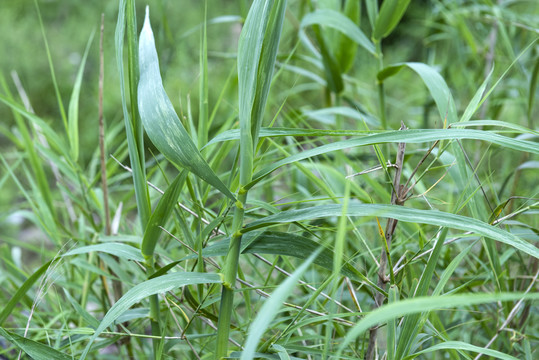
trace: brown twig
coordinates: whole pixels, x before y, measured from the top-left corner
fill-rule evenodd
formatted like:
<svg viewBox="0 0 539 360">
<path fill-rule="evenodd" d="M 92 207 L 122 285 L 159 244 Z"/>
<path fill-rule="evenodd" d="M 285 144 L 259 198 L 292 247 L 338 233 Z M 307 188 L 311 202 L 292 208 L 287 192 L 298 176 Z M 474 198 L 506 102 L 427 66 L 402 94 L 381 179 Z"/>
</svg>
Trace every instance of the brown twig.
<svg viewBox="0 0 539 360">
<path fill-rule="evenodd" d="M 385 271 L 389 264 L 391 280 L 394 281 L 393 272 L 393 268 L 391 262 L 390 251 L 393 234 L 394 234 L 398 220 L 391 218 L 387 220 L 385 235 L 385 242 L 380 257 L 380 264 L 378 274 L 378 287 L 383 288 L 387 282 Z M 391 198 L 391 205 L 404 205 L 406 190 L 403 185 L 401 188 L 400 180 L 403 166 L 406 143 L 399 143 L 395 162 L 396 170 L 393 181 L 393 188 Z M 374 359 L 378 329 L 377 327 L 372 327 L 369 332 L 369 341 L 365 357 L 365 359 L 370 360 Z M 375 295 L 375 303 L 374 307 L 377 308 L 383 304 L 384 295 L 378 291 Z M 400 130 L 405 130 L 407 129 L 403 122 L 401 125 Z"/>
</svg>

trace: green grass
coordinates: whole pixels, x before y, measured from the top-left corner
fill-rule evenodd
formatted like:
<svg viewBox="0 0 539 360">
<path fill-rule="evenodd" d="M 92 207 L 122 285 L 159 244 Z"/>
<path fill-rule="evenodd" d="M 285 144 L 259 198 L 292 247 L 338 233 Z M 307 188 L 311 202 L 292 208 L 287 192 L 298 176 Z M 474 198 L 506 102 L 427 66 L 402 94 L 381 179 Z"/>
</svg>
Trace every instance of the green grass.
<svg viewBox="0 0 539 360">
<path fill-rule="evenodd" d="M 415 359 L 535 359 L 538 355 L 537 299 L 539 208 L 537 101 L 539 9 L 535 2 L 414 1 L 359 1 L 256 0 L 181 2 L 151 1 L 148 5 L 129 0 L 112 3 L 63 2 L 2 5 L 0 26 L 16 29 L 2 42 L 23 54 L 18 64 L 7 57 L 0 59 L 0 288 L 0 357 L 46 359 Z M 98 147 L 100 115 L 104 118 L 103 147 Z M 106 17 L 102 44 L 98 13 Z M 21 23 L 10 21 L 24 13 Z"/>
</svg>

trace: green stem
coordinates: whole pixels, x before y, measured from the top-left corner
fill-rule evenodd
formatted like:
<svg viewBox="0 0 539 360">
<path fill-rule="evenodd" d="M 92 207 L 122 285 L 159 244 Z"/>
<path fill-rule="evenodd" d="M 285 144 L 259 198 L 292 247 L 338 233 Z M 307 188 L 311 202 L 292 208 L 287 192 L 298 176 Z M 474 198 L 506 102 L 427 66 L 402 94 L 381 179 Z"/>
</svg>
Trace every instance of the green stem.
<svg viewBox="0 0 539 360">
<path fill-rule="evenodd" d="M 242 235 L 240 231 L 243 223 L 244 215 L 244 207 L 247 197 L 247 191 L 241 188 L 239 192 L 233 219 L 233 227 L 232 225 L 233 234 L 230 241 L 229 249 L 224 269 L 224 281 L 222 291 L 217 333 L 217 338 L 216 359 L 220 359 L 227 356 L 228 346 L 228 340 L 233 309 L 234 294 L 234 290 L 238 267 L 241 246 L 241 241 Z"/>
<path fill-rule="evenodd" d="M 386 112 L 385 99 L 385 95 L 383 81 L 377 81 L 378 87 L 379 108 L 381 124 L 383 129 L 386 130 L 387 128 Z M 381 47 L 381 42 L 376 40 L 375 44 L 376 48 L 376 53 L 379 60 L 378 65 L 377 72 L 381 71 L 384 67 L 383 62 L 383 55 Z"/>
<path fill-rule="evenodd" d="M 150 296 L 150 316 L 151 332 L 153 337 L 152 342 L 154 357 L 157 360 L 158 356 L 158 350 L 160 346 L 161 338 L 161 325 L 160 320 L 159 299 L 157 294 Z M 155 272 L 153 255 L 148 261 L 148 275 L 151 276 Z"/>
</svg>

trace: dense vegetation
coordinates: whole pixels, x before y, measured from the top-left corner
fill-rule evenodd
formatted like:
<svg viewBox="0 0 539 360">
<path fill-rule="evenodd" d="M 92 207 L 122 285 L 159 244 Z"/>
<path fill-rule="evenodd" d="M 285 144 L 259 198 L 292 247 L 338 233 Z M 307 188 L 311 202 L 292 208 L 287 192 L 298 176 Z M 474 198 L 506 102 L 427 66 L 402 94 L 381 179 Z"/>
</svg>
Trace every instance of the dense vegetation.
<svg viewBox="0 0 539 360">
<path fill-rule="evenodd" d="M 150 1 L 148 5 L 133 0 L 34 2 L 5 2 L 0 5 L 1 49 L 0 70 L 0 303 L 0 358 L 69 359 L 254 359 L 530 359 L 538 358 L 539 190 L 537 78 L 539 73 L 539 5 L 532 1 L 263 0 L 211 1 Z"/>
</svg>

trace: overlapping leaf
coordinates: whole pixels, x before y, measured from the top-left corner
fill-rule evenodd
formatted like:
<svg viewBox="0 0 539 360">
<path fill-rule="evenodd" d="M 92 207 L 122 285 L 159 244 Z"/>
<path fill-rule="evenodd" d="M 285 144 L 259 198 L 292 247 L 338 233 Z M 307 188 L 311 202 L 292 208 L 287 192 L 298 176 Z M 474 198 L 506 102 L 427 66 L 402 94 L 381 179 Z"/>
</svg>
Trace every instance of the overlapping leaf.
<svg viewBox="0 0 539 360">
<path fill-rule="evenodd" d="M 171 161 L 178 166 L 187 169 L 220 191 L 229 198 L 235 200 L 234 196 L 213 171 L 202 156 L 183 126 L 174 109 L 172 104 L 163 87 L 155 44 L 149 18 L 149 10 L 147 9 L 145 21 L 140 36 L 139 47 L 140 79 L 138 87 L 138 105 L 140 116 L 147 134 L 157 148 Z"/>
</svg>

